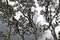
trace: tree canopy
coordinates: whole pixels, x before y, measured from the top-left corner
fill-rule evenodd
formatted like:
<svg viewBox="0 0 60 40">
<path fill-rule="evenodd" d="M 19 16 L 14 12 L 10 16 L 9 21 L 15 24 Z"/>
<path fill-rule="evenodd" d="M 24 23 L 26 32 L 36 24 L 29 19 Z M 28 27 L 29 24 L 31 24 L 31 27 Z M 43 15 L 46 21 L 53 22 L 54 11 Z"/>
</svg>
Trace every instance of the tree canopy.
<svg viewBox="0 0 60 40">
<path fill-rule="evenodd" d="M 10 0 L 10 1 L 9 3 L 9 0 L 5 0 L 5 2 L 2 2 L 2 0 L 0 2 L 0 12 L 2 12 L 0 15 L 0 20 L 1 20 L 9 25 L 7 25 L 10 29 L 10 30 L 6 36 L 5 35 L 4 40 L 12 40 L 10 39 L 11 31 L 12 31 L 11 28 L 13 28 L 15 33 L 19 34 L 23 40 L 25 40 L 24 35 L 28 35 L 33 34 L 34 36 L 34 40 L 38 40 L 38 38 L 41 34 L 42 31 L 42 34 L 47 30 L 49 29 L 50 30 L 52 35 L 54 39 L 54 40 L 58 40 L 58 39 L 56 35 L 55 29 L 58 25 L 59 27 L 60 20 L 59 16 L 60 18 L 60 0 L 59 1 L 59 3 L 56 3 L 55 0 Z M 43 15 L 43 18 L 44 16 L 46 23 L 47 21 L 48 25 L 44 24 L 45 25 L 41 25 L 40 22 L 36 24 L 34 20 L 35 16 L 33 15 L 37 14 L 39 13 L 39 15 Z M 38 6 L 42 8 L 42 7 L 45 7 L 45 12 L 43 9 L 40 11 L 41 10 L 37 11 L 36 9 Z M 15 18 L 18 13 L 19 12 L 20 12 L 19 16 L 20 14 L 19 19 L 17 19 Z M 9 4 L 11 2 L 15 2 L 16 4 L 13 5 L 13 6 Z M 36 10 L 32 11 L 32 7 L 36 8 L 34 9 Z M 47 37 L 46 40 L 48 40 Z M 36 18 L 35 20 L 37 20 Z M 17 2 L 18 3 L 16 3 L 16 2 Z M 15 10 L 15 8 L 16 8 L 16 9 Z M 53 9 L 53 10 L 52 11 L 52 9 Z M 21 14 L 23 15 L 20 15 Z"/>
</svg>

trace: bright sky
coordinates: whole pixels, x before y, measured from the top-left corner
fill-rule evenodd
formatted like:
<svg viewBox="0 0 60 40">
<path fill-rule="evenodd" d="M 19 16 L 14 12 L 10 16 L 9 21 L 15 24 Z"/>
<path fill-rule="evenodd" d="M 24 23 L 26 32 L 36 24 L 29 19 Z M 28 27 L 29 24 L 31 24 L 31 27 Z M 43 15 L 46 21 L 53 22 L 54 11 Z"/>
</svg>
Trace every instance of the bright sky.
<svg viewBox="0 0 60 40">
<path fill-rule="evenodd" d="M 17 11 L 15 15 L 17 16 L 13 16 L 17 19 L 15 20 L 19 20 L 20 16 L 21 15 L 23 14 L 19 11 L 18 12 Z"/>
<path fill-rule="evenodd" d="M 40 11 L 43 9 L 45 12 L 45 7 L 40 7 L 38 3 L 37 4 L 37 0 L 35 0 L 35 2 L 36 8 L 32 7 L 32 11 L 36 10 L 36 12 L 34 16 L 35 18 L 33 19 L 37 21 L 35 22 L 38 23 L 39 23 L 43 25 L 47 23 L 48 26 L 48 23 L 46 22 L 44 17 L 42 16 L 44 15 L 40 15 Z M 20 17 L 20 15 L 22 15 L 20 11 L 18 11 L 17 13 L 16 11 L 16 16 L 14 16 L 18 21 Z M 55 32 L 56 30 L 56 33 L 57 35 L 60 30 L 60 27 L 58 27 L 60 26 L 56 27 Z M 14 4 L 19 3 L 17 1 L 15 2 L 9 2 L 9 4 L 13 6 Z M 45 31 L 48 33 L 47 37 L 48 35 L 51 36 L 50 32 L 51 33 L 49 30 Z M 54 11 L 56 9 L 53 8 L 50 10 Z M 58 5 L 59 1 L 57 0 L 57 4 L 54 6 Z M 16 7 L 15 8 L 16 10 Z M 36 20 L 36 19 L 37 19 L 38 20 Z"/>
</svg>

